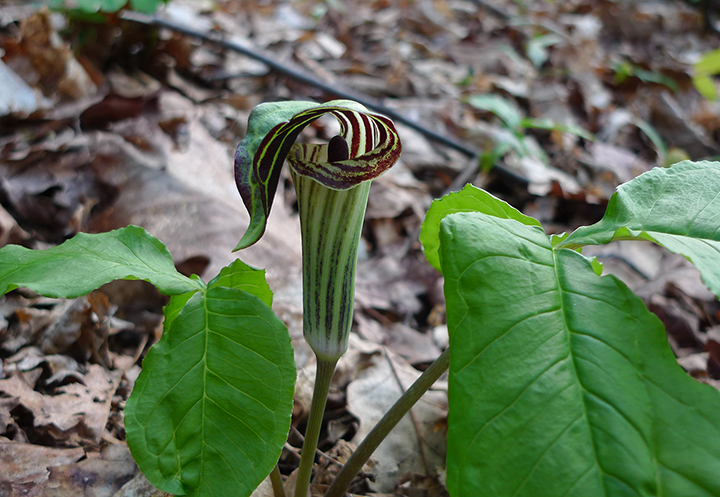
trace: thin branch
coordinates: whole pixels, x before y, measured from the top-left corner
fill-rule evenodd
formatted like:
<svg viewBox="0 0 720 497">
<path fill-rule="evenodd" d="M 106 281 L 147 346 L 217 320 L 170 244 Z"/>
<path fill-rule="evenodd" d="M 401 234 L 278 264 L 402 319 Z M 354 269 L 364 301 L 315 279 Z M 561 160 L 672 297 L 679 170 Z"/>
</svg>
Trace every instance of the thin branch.
<svg viewBox="0 0 720 497">
<path fill-rule="evenodd" d="M 321 457 L 332 463 L 337 465 L 341 467 L 343 464 L 342 462 L 320 450 L 321 449 L 316 449 L 316 454 Z M 293 447 L 293 446 L 286 442 L 285 448 L 300 458 L 300 450 Z M 302 440 L 304 441 L 304 436 L 293 426 L 291 426 L 291 431 Z"/>
</svg>

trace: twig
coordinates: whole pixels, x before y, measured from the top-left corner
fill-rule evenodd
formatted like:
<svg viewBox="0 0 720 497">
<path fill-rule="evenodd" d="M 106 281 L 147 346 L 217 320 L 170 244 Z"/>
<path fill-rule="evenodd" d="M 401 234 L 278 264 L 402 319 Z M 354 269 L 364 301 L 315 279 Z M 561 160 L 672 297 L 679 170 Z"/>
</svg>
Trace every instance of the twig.
<svg viewBox="0 0 720 497">
<path fill-rule="evenodd" d="M 316 454 L 332 463 L 333 463 L 341 467 L 343 463 L 329 455 L 319 449 L 316 449 Z M 293 447 L 293 446 L 286 442 L 285 448 L 300 458 L 300 450 Z M 290 426 L 293 433 L 304 441 L 304 437 L 294 426 Z"/>
<path fill-rule="evenodd" d="M 331 95 L 338 97 L 357 101 L 366 107 L 382 114 L 417 131 L 433 141 L 458 151 L 469 157 L 479 157 L 477 151 L 455 139 L 438 133 L 427 128 L 384 105 L 379 101 L 365 94 L 355 91 L 337 83 L 329 84 L 288 62 L 279 62 L 256 48 L 243 45 L 235 41 L 223 39 L 222 34 L 218 33 L 197 31 L 177 24 L 157 16 L 149 16 L 129 11 L 123 11 L 122 18 L 143 24 L 161 27 L 217 45 L 224 49 L 230 50 L 261 62 L 269 67 L 274 71 L 300 82 L 319 89 Z M 528 180 L 514 172 L 496 165 L 493 169 L 501 176 L 516 183 L 527 184 Z"/>
<path fill-rule="evenodd" d="M 467 164 L 459 174 L 453 179 L 451 183 L 444 192 L 443 195 L 460 190 L 475 177 L 480 167 L 480 160 L 479 156 L 474 156 L 469 159 Z"/>
</svg>

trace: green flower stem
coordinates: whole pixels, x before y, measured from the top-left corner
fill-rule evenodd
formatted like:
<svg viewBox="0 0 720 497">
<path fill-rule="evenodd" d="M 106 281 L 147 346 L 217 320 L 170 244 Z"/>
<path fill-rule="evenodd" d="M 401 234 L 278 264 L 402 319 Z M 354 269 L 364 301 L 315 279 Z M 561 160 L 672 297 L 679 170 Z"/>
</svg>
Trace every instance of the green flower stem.
<svg viewBox="0 0 720 497">
<path fill-rule="evenodd" d="M 386 413 L 365 438 L 344 466 L 326 492 L 323 497 L 342 497 L 349 487 L 352 481 L 378 446 L 395 426 L 410 410 L 422 396 L 449 367 L 449 347 L 435 360 Z"/>
<path fill-rule="evenodd" d="M 328 361 L 337 361 L 347 349 L 350 329 L 353 315 L 355 280 L 359 242 L 370 188 L 369 180 L 347 190 L 332 190 L 310 178 L 293 173 L 293 178 L 297 194 L 302 236 L 303 278 L 303 333 L 306 341 L 321 360 Z"/>
<path fill-rule="evenodd" d="M 322 359 L 318 356 L 316 376 L 311 406 L 302 449 L 295 490 L 294 497 L 306 497 L 312 473 L 313 465 L 328 394 L 337 361 L 337 359 L 328 361 Z"/>
<path fill-rule="evenodd" d="M 270 478 L 273 490 L 274 497 L 286 497 L 284 490 L 283 483 L 280 471 L 278 465 L 276 465 L 270 474 Z"/>
</svg>

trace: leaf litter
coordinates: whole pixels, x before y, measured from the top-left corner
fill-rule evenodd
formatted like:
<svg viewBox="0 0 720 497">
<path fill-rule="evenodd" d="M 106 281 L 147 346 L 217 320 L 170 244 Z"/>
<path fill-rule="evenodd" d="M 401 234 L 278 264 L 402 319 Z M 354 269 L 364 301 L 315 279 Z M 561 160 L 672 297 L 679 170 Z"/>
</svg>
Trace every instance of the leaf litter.
<svg viewBox="0 0 720 497">
<path fill-rule="evenodd" d="M 355 326 L 350 349 L 336 373 L 320 446 L 328 457 L 318 457 L 318 492 L 380 415 L 447 344 L 441 277 L 425 262 L 416 237 L 430 200 L 471 181 L 543 221 L 546 231 L 557 233 L 597 221 L 616 186 L 654 167 L 719 154 L 720 106 L 701 97 L 692 85 L 693 64 L 717 45 L 717 33 L 706 30 L 702 11 L 684 2 L 574 0 L 570 2 L 456 1 L 412 2 L 273 2 L 228 0 L 211 3 L 174 0 L 159 15 L 176 26 L 219 34 L 272 60 L 272 65 L 175 30 L 147 25 L 110 13 L 103 25 L 7 0 L 0 2 L 0 244 L 17 243 L 34 248 L 50 247 L 81 231 L 105 231 L 132 223 L 142 225 L 166 243 L 181 270 L 209 277 L 235 258 L 231 251 L 249 221 L 232 180 L 232 154 L 254 104 L 273 99 L 327 99 L 335 96 L 281 68 L 311 72 L 339 91 L 359 92 L 425 128 L 421 130 L 397 123 L 406 150 L 399 165 L 373 185 L 358 270 Z M 0 422 L 1 489 L 4 495 L 160 495 L 139 476 L 124 443 L 123 410 L 147 349 L 160 338 L 164 298 L 143 282 L 115 282 L 86 297 L 58 302 L 18 289 L 0 300 Z M 720 387 L 720 306 L 685 260 L 647 244 L 617 244 L 593 249 L 605 268 L 625 281 L 663 321 L 680 364 L 697 379 Z M 266 268 L 275 296 L 274 309 L 291 330 L 299 372 L 293 429 L 279 466 L 286 476 L 295 470 L 315 361 L 302 340 L 299 230 L 289 178 L 284 175 L 265 239 L 240 255 L 248 264 Z M 441 381 L 401 424 L 354 483 L 353 492 L 381 495 L 447 495 L 442 484 L 446 395 Z M 516 109 L 525 124 L 512 128 L 501 114 L 468 105 L 473 95 L 492 95 Z M 331 130 L 320 123 L 306 131 L 307 140 L 328 140 Z M 429 132 L 451 137 L 459 147 L 439 144 Z M 593 137 L 570 132 L 578 127 Z"/>
</svg>

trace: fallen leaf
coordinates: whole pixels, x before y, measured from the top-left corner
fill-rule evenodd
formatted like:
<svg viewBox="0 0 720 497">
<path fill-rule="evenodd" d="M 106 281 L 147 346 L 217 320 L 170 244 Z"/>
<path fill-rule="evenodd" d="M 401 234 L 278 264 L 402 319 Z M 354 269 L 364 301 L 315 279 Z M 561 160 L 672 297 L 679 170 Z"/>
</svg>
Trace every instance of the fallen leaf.
<svg viewBox="0 0 720 497">
<path fill-rule="evenodd" d="M 387 346 L 410 363 L 415 365 L 422 364 L 428 364 L 435 360 L 442 352 L 434 343 L 432 334 L 428 333 L 422 333 L 414 329 L 396 322 L 388 331 L 389 340 Z"/>
<path fill-rule="evenodd" d="M 50 474 L 44 490 L 47 497 L 74 497 L 78 495 L 85 497 L 111 497 L 135 476 L 137 467 L 126 445 L 122 443 L 105 445 L 100 452 L 90 452 L 85 459 L 78 462 L 55 467 L 50 470 Z"/>
<path fill-rule="evenodd" d="M 19 372 L 6 379 L 0 380 L 0 391 L 9 397 L 19 399 L 19 404 L 30 413 L 29 426 L 20 426 L 33 438 L 41 438 L 49 434 L 54 437 L 60 437 L 60 443 L 70 443 L 83 441 L 98 444 L 108 418 L 112 398 L 123 372 L 108 372 L 100 365 L 92 364 L 88 367 L 88 371 L 82 378 L 84 383 L 73 383 L 59 387 L 56 395 L 44 395 L 34 390 Z"/>
<path fill-rule="evenodd" d="M 49 101 L 39 94 L 31 87 L 0 59 L 0 86 L 4 89 L 0 94 L 0 116 L 11 114 L 31 114 L 41 108 L 49 107 Z"/>
<path fill-rule="evenodd" d="M 0 441 L 0 488 L 3 494 L 9 496 L 34 495 L 43 495 L 39 493 L 27 493 L 33 490 L 33 487 L 48 479 L 49 469 L 76 462 L 85 456 L 83 448 L 72 448 L 66 449 L 45 447 L 31 444 Z"/>
<path fill-rule="evenodd" d="M 392 491 L 398 476 L 408 470 L 424 474 L 429 474 L 444 466 L 445 446 L 445 434 L 434 431 L 433 427 L 438 420 L 447 414 L 447 395 L 445 391 L 430 389 L 412 410 L 414 418 L 409 415 L 402 419 L 374 453 L 373 458 L 378 461 L 376 481 L 373 487 L 375 491 L 384 492 Z M 347 399 L 348 409 L 360 419 L 361 423 L 357 433 L 351 442 L 358 445 L 384 414 L 420 374 L 403 359 L 391 351 L 373 356 L 371 365 L 358 374 L 357 378 L 347 386 Z"/>
</svg>

